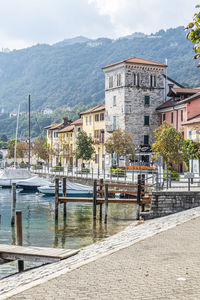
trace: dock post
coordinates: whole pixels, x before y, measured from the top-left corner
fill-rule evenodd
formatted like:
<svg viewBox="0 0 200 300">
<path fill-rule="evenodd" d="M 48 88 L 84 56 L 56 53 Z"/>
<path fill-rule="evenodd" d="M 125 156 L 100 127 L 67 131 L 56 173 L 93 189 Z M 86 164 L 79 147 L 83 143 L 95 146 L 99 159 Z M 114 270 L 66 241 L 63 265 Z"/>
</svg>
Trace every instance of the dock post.
<svg viewBox="0 0 200 300">
<path fill-rule="evenodd" d="M 12 206 L 11 221 L 11 226 L 14 226 L 15 222 L 16 205 L 16 183 L 12 183 L 12 187 L 13 197 Z"/>
<path fill-rule="evenodd" d="M 145 185 L 145 174 L 142 174 L 141 185 Z M 142 204 L 142 212 L 146 211 L 145 210 L 145 204 Z M 145 187 L 142 187 L 141 192 L 145 193 L 143 192 L 145 192 Z"/>
<path fill-rule="evenodd" d="M 104 223 L 107 224 L 107 220 L 108 208 L 108 184 L 105 184 L 105 208 L 104 219 Z"/>
<path fill-rule="evenodd" d="M 100 207 L 99 218 L 101 222 L 102 220 L 102 203 L 100 203 Z M 103 185 L 103 179 L 100 179 L 100 184 Z M 103 190 L 103 186 L 100 186 L 100 190 Z M 104 195 L 100 194 L 101 196 L 100 195 L 101 199 L 103 196 Z"/>
<path fill-rule="evenodd" d="M 137 195 L 137 200 L 136 215 L 136 219 L 139 220 L 140 218 L 140 210 L 141 194 L 141 175 L 138 175 L 138 182 L 137 186 L 138 184 Z"/>
<path fill-rule="evenodd" d="M 59 178 L 55 178 L 55 221 L 58 221 L 58 214 L 59 198 Z"/>
<path fill-rule="evenodd" d="M 97 198 L 97 180 L 95 179 L 93 183 L 93 220 L 96 220 L 96 212 Z"/>
<path fill-rule="evenodd" d="M 67 190 L 66 187 L 66 177 L 63 177 L 63 197 L 66 197 L 66 193 L 67 195 L 66 190 Z M 66 217 L 66 204 L 68 203 L 64 202 L 63 205 L 63 215 L 65 219 Z"/>
<path fill-rule="evenodd" d="M 22 246 L 23 242 L 22 225 L 22 212 L 20 211 L 16 211 L 16 226 L 17 240 L 17 244 L 18 246 Z M 19 272 L 23 272 L 24 270 L 24 261 L 20 260 L 18 260 L 18 270 Z"/>
</svg>

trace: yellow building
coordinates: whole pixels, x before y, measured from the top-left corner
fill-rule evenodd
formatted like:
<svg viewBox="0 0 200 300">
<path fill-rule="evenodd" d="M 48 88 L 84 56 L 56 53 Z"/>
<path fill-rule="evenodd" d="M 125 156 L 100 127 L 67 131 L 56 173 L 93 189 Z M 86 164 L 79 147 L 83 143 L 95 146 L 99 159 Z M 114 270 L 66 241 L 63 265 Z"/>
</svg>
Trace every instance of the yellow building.
<svg viewBox="0 0 200 300">
<path fill-rule="evenodd" d="M 87 134 L 87 135 L 91 137 L 93 141 L 95 149 L 95 154 L 94 161 L 90 161 L 90 166 L 93 167 L 97 168 L 100 170 L 104 169 L 105 165 L 105 148 L 104 144 L 105 124 L 105 104 L 101 104 L 79 114 L 82 116 L 83 122 L 83 129 Z"/>
<path fill-rule="evenodd" d="M 58 131 L 58 140 L 60 147 L 60 164 L 65 167 L 65 166 L 70 167 L 77 166 L 77 162 L 75 158 L 76 142 L 78 132 L 82 130 L 82 125 L 83 121 L 82 119 L 78 119 L 67 126 Z"/>
<path fill-rule="evenodd" d="M 61 162 L 61 147 L 60 142 L 58 136 L 60 130 L 70 125 L 73 122 L 64 117 L 63 122 L 56 124 L 52 124 L 46 127 L 45 127 L 47 134 L 47 142 L 49 146 L 49 161 L 51 166 L 55 166 L 60 164 Z"/>
</svg>

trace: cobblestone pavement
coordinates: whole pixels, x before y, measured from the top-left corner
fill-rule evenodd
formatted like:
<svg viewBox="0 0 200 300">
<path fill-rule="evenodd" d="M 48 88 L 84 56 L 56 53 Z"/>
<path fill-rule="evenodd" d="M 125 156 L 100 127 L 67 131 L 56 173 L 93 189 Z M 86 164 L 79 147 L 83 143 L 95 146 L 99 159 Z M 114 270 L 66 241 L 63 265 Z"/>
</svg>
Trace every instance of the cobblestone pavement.
<svg viewBox="0 0 200 300">
<path fill-rule="evenodd" d="M 140 233 L 140 242 L 130 244 L 126 244 L 128 247 L 100 258 L 73 270 L 49 280 L 9 298 L 13 300 L 18 299 L 36 300 L 43 299 L 111 299 L 132 299 L 136 300 L 141 299 L 184 299 L 190 300 L 200 299 L 200 286 L 199 286 L 200 274 L 200 208 L 196 208 L 185 212 L 151 221 L 139 226 L 134 227 L 135 232 Z M 142 235 L 142 230 L 147 230 L 144 232 L 151 232 L 152 237 Z M 114 239 L 119 238 L 123 232 L 126 237 L 126 230 L 114 236 Z M 133 232 L 133 227 L 129 226 L 127 232 Z M 16 276 L 20 282 L 20 276 L 24 276 L 29 273 Z M 142 241 L 142 236 L 147 239 Z M 155 229 L 157 228 L 157 235 Z"/>
</svg>

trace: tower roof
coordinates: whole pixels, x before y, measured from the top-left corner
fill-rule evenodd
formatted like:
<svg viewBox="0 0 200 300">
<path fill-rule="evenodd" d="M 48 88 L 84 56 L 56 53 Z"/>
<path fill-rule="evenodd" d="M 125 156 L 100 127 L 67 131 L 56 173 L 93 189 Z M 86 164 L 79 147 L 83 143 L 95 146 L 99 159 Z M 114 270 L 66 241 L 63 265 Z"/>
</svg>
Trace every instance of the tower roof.
<svg viewBox="0 0 200 300">
<path fill-rule="evenodd" d="M 144 59 L 135 57 L 134 57 L 127 59 L 113 63 L 105 66 L 101 68 L 104 69 L 123 63 L 129 63 L 138 64 L 154 66 L 165 67 L 166 69 L 167 65 L 165 64 L 163 64 L 156 62 Z"/>
</svg>

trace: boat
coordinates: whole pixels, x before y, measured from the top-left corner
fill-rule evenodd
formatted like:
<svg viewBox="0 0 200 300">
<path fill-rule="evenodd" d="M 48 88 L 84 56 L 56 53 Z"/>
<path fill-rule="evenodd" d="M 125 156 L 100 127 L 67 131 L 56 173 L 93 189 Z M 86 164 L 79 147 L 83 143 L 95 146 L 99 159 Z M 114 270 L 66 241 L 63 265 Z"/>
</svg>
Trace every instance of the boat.
<svg viewBox="0 0 200 300">
<path fill-rule="evenodd" d="M 16 183 L 18 181 L 23 179 L 27 179 L 33 177 L 31 173 L 28 170 L 24 169 L 9 168 L 2 170 L 0 173 L 0 186 L 5 187 L 11 187 L 12 185 L 12 183 Z"/>
<path fill-rule="evenodd" d="M 92 187 L 76 183 L 68 182 L 66 184 L 66 196 L 69 197 L 92 197 L 93 193 L 93 189 Z M 43 194 L 50 196 L 54 196 L 55 194 L 55 184 L 50 184 L 50 185 L 38 187 L 38 191 Z M 59 187 L 59 195 L 62 195 L 62 184 L 60 184 Z"/>
<path fill-rule="evenodd" d="M 20 180 L 16 182 L 16 184 L 17 188 L 22 189 L 22 192 L 38 192 L 38 187 L 42 186 L 46 186 L 51 184 L 51 181 L 47 179 L 36 176 L 23 180 Z"/>
</svg>

